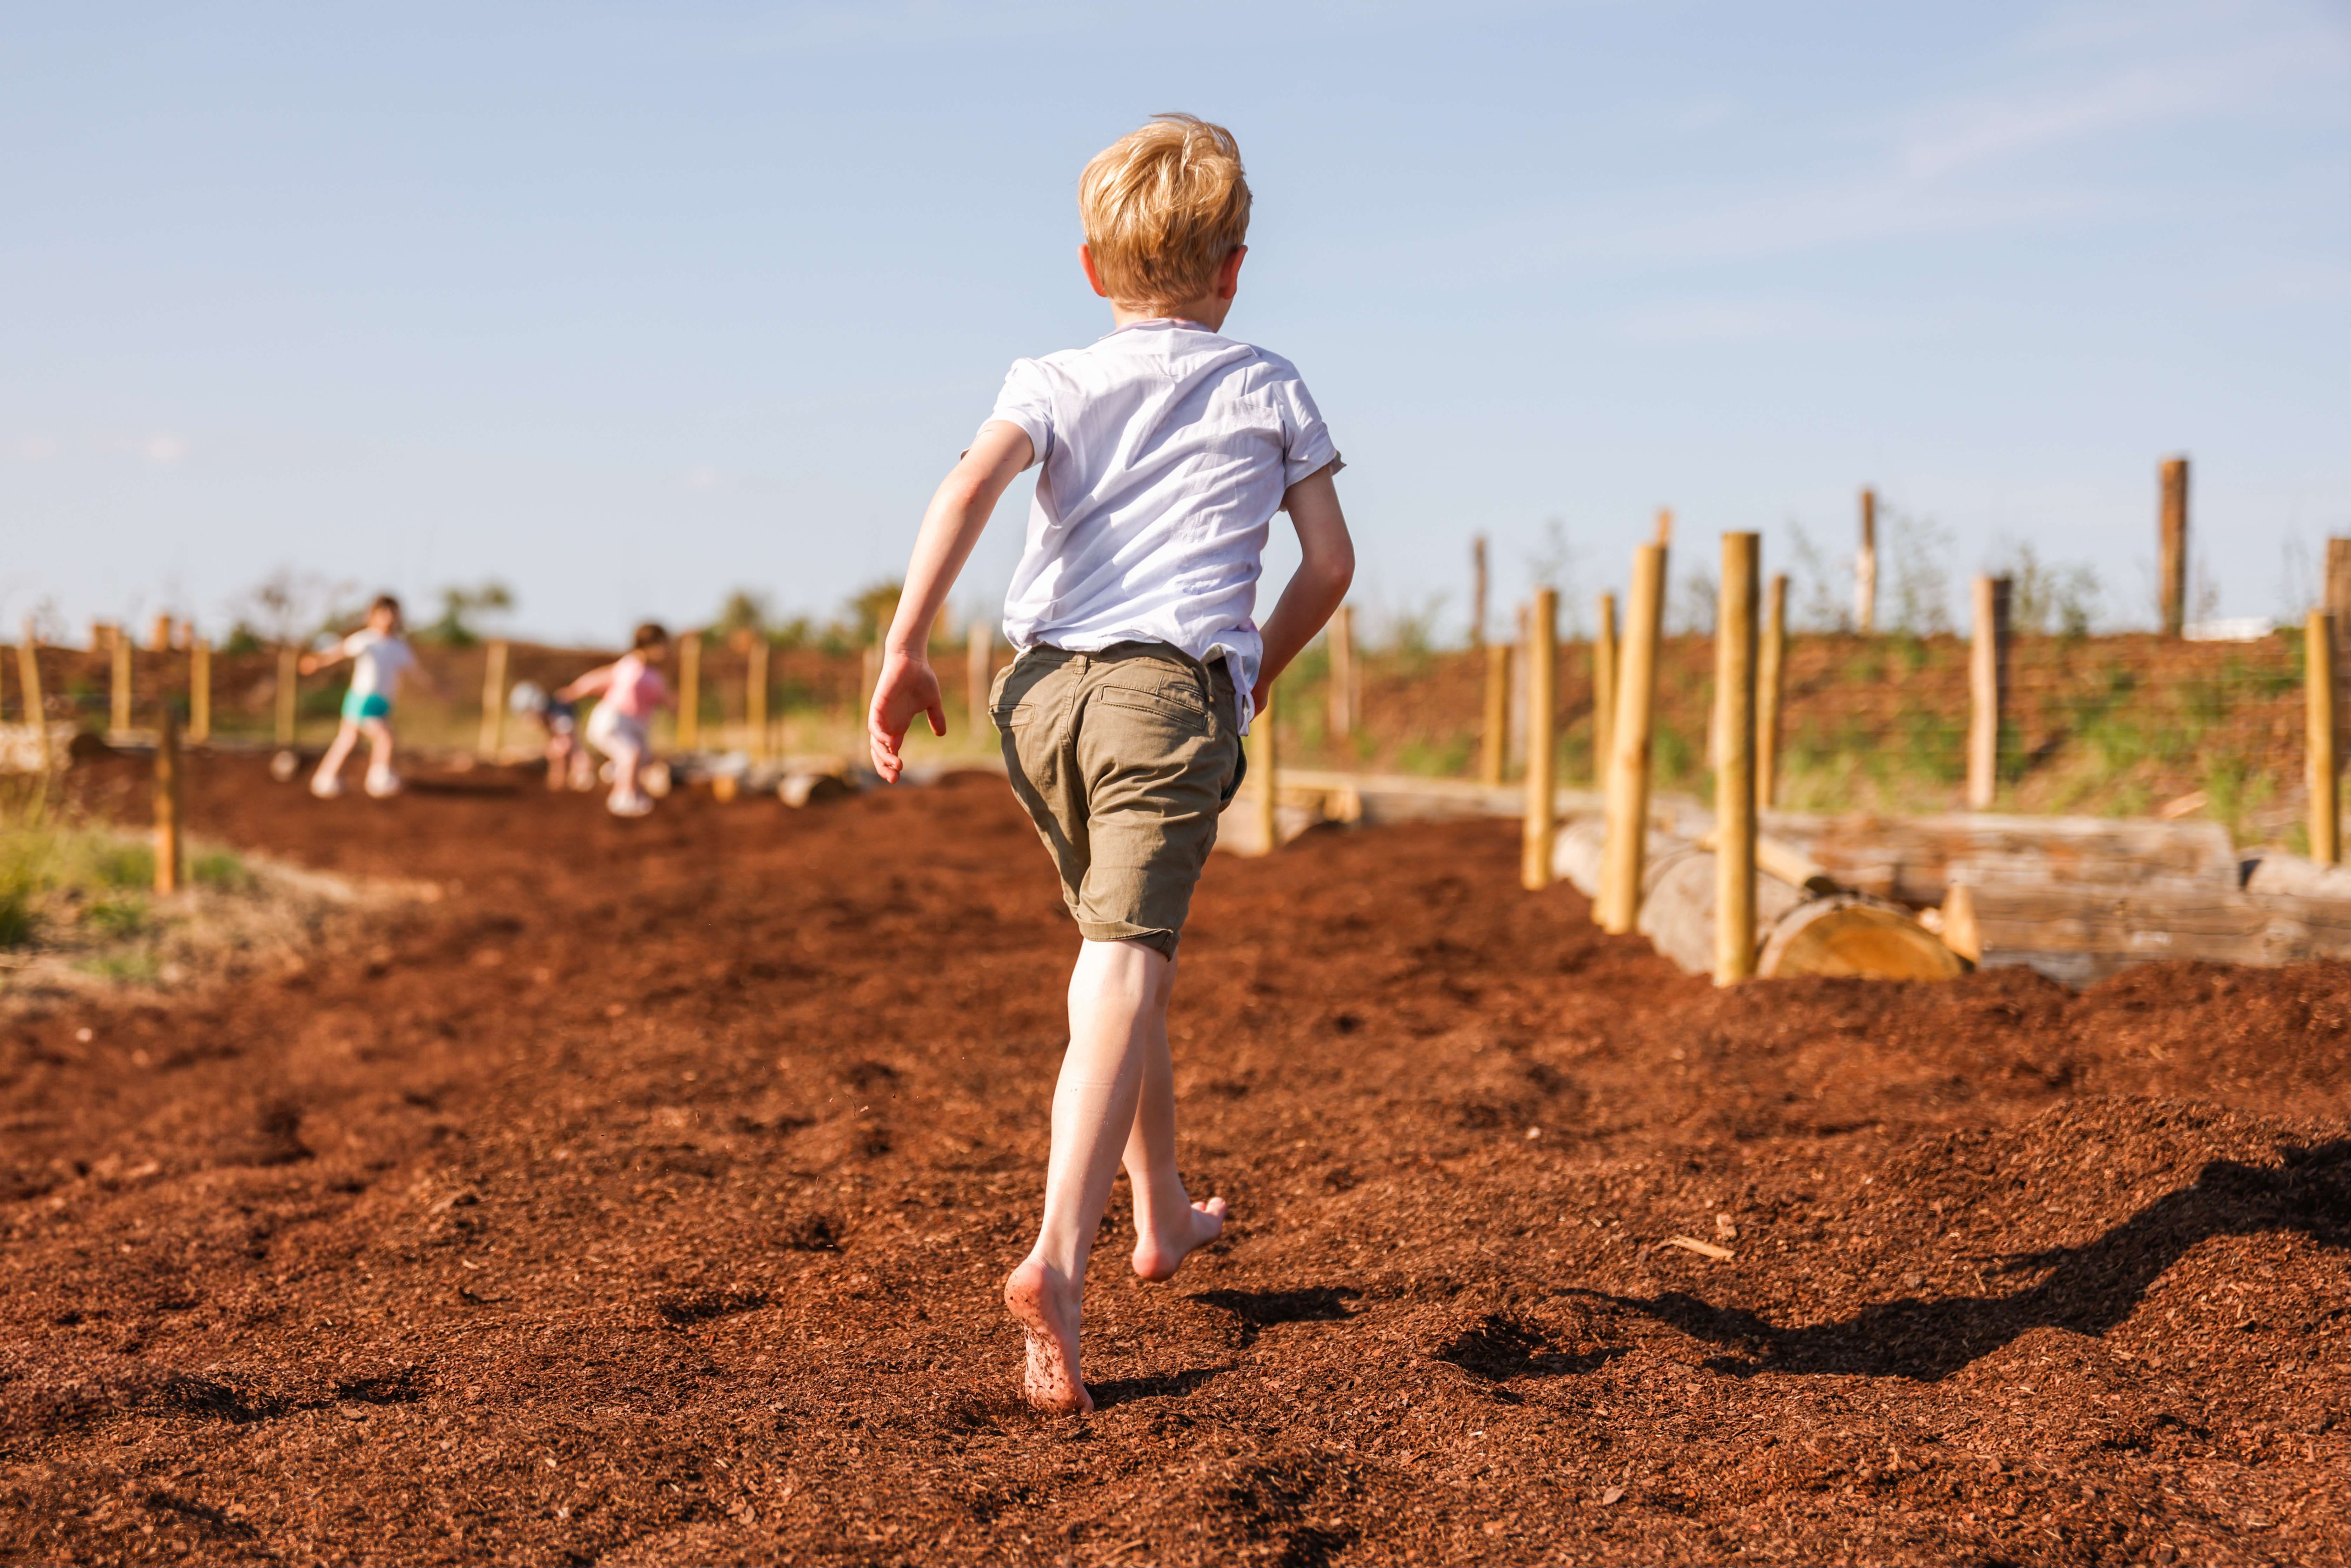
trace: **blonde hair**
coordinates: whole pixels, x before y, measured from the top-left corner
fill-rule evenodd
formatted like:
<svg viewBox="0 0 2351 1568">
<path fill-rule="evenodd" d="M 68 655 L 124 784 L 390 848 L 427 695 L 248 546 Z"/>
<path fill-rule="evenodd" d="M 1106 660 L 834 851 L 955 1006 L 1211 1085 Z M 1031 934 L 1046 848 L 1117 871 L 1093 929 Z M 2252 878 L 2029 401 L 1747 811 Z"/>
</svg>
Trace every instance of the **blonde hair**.
<svg viewBox="0 0 2351 1568">
<path fill-rule="evenodd" d="M 1081 179 L 1079 203 L 1085 235 L 1099 279 L 1112 299 L 1129 308 L 1167 307 L 1198 299 L 1213 288 L 1219 266 L 1246 238 L 1252 201 L 1235 139 L 1228 130 L 1185 113 L 1165 113 L 1112 144 L 1090 161 Z"/>
</svg>

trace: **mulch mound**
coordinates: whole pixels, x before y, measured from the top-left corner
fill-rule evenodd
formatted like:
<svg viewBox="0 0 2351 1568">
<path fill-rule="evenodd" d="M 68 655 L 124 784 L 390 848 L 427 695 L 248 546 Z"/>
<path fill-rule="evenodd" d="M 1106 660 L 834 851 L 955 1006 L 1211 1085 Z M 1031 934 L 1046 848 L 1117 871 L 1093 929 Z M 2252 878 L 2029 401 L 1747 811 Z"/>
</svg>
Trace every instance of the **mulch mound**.
<svg viewBox="0 0 2351 1568">
<path fill-rule="evenodd" d="M 1236 1224 L 1168 1286 L 1133 1281 L 1115 1207 L 1093 1263 L 1086 1351 L 1097 1416 L 1047 1419 L 1012 1398 L 1020 1344 L 995 1298 L 1034 1224 L 1072 929 L 1044 855 L 998 780 L 969 777 L 805 811 L 684 795 L 634 823 L 538 790 L 317 802 L 246 758 L 196 758 L 189 809 L 200 830 L 326 870 L 442 882 L 448 896 L 351 925 L 298 967 L 183 1000 L 78 1001 L 0 1028 L 0 1562 L 456 1563 L 2337 1562 L 2351 1554 L 2351 969 L 2148 966 L 2079 996 L 2014 970 L 1931 988 L 1809 980 L 1719 991 L 1593 925 L 1573 891 L 1518 892 L 1513 826 L 1481 821 L 1313 834 L 1274 858 L 1212 866 L 1186 939 L 1175 1029 L 1187 1178 L 1234 1203 Z M 94 809 L 141 809 L 134 762 L 77 770 Z"/>
</svg>

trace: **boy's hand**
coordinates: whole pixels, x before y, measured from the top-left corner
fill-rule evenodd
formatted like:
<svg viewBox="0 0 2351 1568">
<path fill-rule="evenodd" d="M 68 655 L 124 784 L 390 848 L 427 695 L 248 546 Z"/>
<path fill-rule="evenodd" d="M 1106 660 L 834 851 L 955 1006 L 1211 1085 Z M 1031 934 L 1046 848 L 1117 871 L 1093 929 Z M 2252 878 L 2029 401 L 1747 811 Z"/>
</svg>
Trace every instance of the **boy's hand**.
<svg viewBox="0 0 2351 1568">
<path fill-rule="evenodd" d="M 903 653 L 887 653 L 868 716 L 869 744 L 875 769 L 886 782 L 896 783 L 904 768 L 899 750 L 915 715 L 925 714 L 934 736 L 946 736 L 942 694 L 936 675 L 925 660 Z"/>
</svg>

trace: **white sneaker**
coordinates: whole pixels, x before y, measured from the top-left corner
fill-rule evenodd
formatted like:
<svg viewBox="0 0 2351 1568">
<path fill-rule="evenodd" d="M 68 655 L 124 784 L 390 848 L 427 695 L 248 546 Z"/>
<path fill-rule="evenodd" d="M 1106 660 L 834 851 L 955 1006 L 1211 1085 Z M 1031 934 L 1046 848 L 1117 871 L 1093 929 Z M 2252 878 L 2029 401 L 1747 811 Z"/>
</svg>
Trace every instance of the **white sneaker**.
<svg viewBox="0 0 2351 1568">
<path fill-rule="evenodd" d="M 370 796 L 380 799 L 394 796 L 402 790 L 402 784 L 398 776 L 389 769 L 378 770 L 371 769 L 366 777 L 365 789 Z"/>
<path fill-rule="evenodd" d="M 322 800 L 339 799 L 344 792 L 344 787 L 340 776 L 314 776 L 309 785 L 310 792 L 316 797 Z"/>
<path fill-rule="evenodd" d="M 653 801 L 642 795 L 625 799 L 615 797 L 608 800 L 608 810 L 616 817 L 628 818 L 640 818 L 651 813 L 653 809 Z"/>
</svg>

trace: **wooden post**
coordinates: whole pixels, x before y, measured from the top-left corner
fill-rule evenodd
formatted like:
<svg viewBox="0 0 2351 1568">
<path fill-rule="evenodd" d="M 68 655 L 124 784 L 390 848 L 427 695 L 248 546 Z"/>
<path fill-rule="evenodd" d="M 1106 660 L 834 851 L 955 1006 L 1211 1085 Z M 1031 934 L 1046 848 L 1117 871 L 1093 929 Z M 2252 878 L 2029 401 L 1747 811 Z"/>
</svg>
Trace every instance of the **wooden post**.
<svg viewBox="0 0 2351 1568">
<path fill-rule="evenodd" d="M 152 621 L 149 646 L 150 652 L 170 652 L 172 645 L 173 618 L 169 612 L 156 614 Z"/>
<path fill-rule="evenodd" d="M 1774 573 L 1771 579 L 1758 660 L 1755 739 L 1755 801 L 1758 810 L 1776 808 L 1779 791 L 1786 637 L 1786 607 L 1789 580 L 1786 573 Z"/>
<path fill-rule="evenodd" d="M 1855 558 L 1855 623 L 1856 632 L 1863 635 L 1875 634 L 1878 574 L 1876 540 L 1876 498 L 1874 488 L 1865 487 L 1860 494 L 1860 538 Z"/>
<path fill-rule="evenodd" d="M 2160 468 L 2159 610 L 2162 632 L 2168 636 L 2179 636 L 2184 629 L 2187 604 L 2189 512 L 2188 507 L 2189 465 L 2185 455 L 2164 459 Z"/>
<path fill-rule="evenodd" d="M 1614 592 L 1602 592 L 1598 598 L 1598 624 L 1593 649 L 1593 766 L 1595 787 L 1604 788 L 1610 753 L 1618 664 L 1617 605 Z"/>
<path fill-rule="evenodd" d="M 986 618 L 975 616 L 967 631 L 967 675 L 968 720 L 976 737 L 980 734 L 988 714 L 989 695 L 992 687 L 994 628 Z"/>
<path fill-rule="evenodd" d="M 1256 783 L 1257 793 L 1253 801 L 1262 853 L 1270 853 L 1279 847 L 1278 797 L 1277 779 L 1278 751 L 1274 722 L 1269 712 L 1255 715 L 1248 742 L 1251 748 L 1250 773 Z M 1272 706 L 1272 692 L 1268 690 L 1268 705 Z"/>
<path fill-rule="evenodd" d="M 1470 640 L 1473 649 L 1487 646 L 1489 588 L 1488 549 L 1486 537 L 1482 534 L 1473 538 L 1473 591 L 1471 612 Z"/>
<path fill-rule="evenodd" d="M 1967 757 L 1967 804 L 1971 810 L 1989 810 L 1994 803 L 1998 783 L 1999 744 L 2002 709 L 2005 644 L 2011 580 L 1979 574 L 1972 581 L 1972 635 L 1970 669 L 1970 711 Z"/>
<path fill-rule="evenodd" d="M 26 721 L 34 727 L 38 758 L 45 772 L 52 764 L 43 689 L 37 660 L 37 641 L 35 622 L 28 616 L 24 622 L 23 638 L 18 646 L 20 697 Z"/>
<path fill-rule="evenodd" d="M 1512 684 L 1511 648 L 1508 643 L 1489 643 L 1485 648 L 1485 682 L 1483 727 L 1481 737 L 1480 781 L 1489 787 L 1499 787 L 1504 780 L 1509 739 L 1510 687 Z"/>
<path fill-rule="evenodd" d="M 1716 643 L 1716 677 L 1721 754 L 1716 770 L 1714 978 L 1719 987 L 1752 977 L 1757 955 L 1756 920 L 1757 785 L 1755 763 L 1760 535 L 1751 531 L 1723 534 Z"/>
<path fill-rule="evenodd" d="M 2330 617 L 2333 630 L 2333 664 L 2335 684 L 2336 754 L 2339 761 L 2351 745 L 2351 537 L 2328 537 L 2325 546 L 2323 603 Z"/>
<path fill-rule="evenodd" d="M 1556 825 L 1555 779 L 1556 754 L 1557 591 L 1546 586 L 1536 591 L 1529 623 L 1528 652 L 1528 758 L 1525 779 L 1526 795 L 1522 832 L 1521 885 L 1529 891 L 1539 891 L 1551 884 L 1552 852 Z"/>
<path fill-rule="evenodd" d="M 209 742 L 211 731 L 211 703 L 212 694 L 211 649 L 208 640 L 195 635 L 191 629 L 189 640 L 190 681 L 190 720 L 186 739 L 192 744 L 204 745 Z"/>
<path fill-rule="evenodd" d="M 504 716 L 506 711 L 508 658 L 508 643 L 503 640 L 496 640 L 487 643 L 482 700 L 482 716 L 478 751 L 486 760 L 496 762 L 502 749 Z"/>
<path fill-rule="evenodd" d="M 2310 859 L 2323 865 L 2331 865 L 2344 858 L 2336 790 L 2336 724 L 2332 617 L 2324 611 L 2313 610 L 2305 619 L 2306 757 L 2305 773 L 2309 797 L 2308 829 Z"/>
<path fill-rule="evenodd" d="M 748 753 L 754 761 L 764 762 L 768 758 L 768 687 L 772 647 L 764 633 L 753 632 L 747 651 L 746 715 Z"/>
<path fill-rule="evenodd" d="M 1516 607 L 1513 652 L 1509 669 L 1509 716 L 1504 732 L 1508 742 L 1507 763 L 1524 768 L 1528 737 L 1527 682 L 1530 664 L 1528 654 L 1529 605 L 1522 603 Z"/>
<path fill-rule="evenodd" d="M 298 666 L 299 653 L 295 646 L 288 644 L 280 647 L 278 657 L 277 684 L 276 695 L 276 744 L 281 747 L 290 747 L 295 743 L 299 671 Z"/>
<path fill-rule="evenodd" d="M 166 702 L 158 725 L 153 784 L 154 857 L 154 891 L 161 895 L 178 892 L 184 883 L 184 857 L 182 838 L 182 771 L 178 728 L 175 716 Z"/>
<path fill-rule="evenodd" d="M 679 692 L 675 729 L 676 744 L 681 752 L 699 750 L 700 679 L 702 636 L 698 632 L 687 632 L 679 638 Z"/>
<path fill-rule="evenodd" d="M 120 627 L 110 630 L 111 676 L 110 730 L 119 734 L 130 730 L 133 706 L 133 646 L 130 635 Z"/>
<path fill-rule="evenodd" d="M 1353 607 L 1342 604 L 1333 614 L 1327 632 L 1330 673 L 1328 698 L 1329 707 L 1328 731 L 1333 738 L 1345 738 L 1352 734 L 1354 714 L 1355 669 Z"/>
<path fill-rule="evenodd" d="M 1633 931 L 1637 918 L 1646 851 L 1656 656 L 1662 623 L 1668 546 L 1662 541 L 1636 549 L 1619 660 L 1617 694 L 1613 711 L 1606 795 L 1606 836 L 1602 865 L 1599 919 L 1603 928 L 1616 935 Z"/>
</svg>

